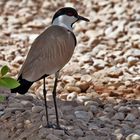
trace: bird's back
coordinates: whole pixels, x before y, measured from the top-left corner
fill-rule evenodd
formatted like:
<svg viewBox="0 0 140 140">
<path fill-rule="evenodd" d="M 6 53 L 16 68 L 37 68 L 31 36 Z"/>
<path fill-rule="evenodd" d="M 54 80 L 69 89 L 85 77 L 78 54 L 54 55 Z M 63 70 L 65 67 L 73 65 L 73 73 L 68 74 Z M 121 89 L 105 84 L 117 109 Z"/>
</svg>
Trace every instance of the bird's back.
<svg viewBox="0 0 140 140">
<path fill-rule="evenodd" d="M 22 75 L 22 78 L 27 80 L 30 81 L 35 81 L 39 79 L 44 75 L 49 75 L 54 73 L 61 69 L 70 59 L 73 53 L 76 43 L 76 39 L 73 33 L 62 27 L 56 25 L 52 25 L 54 26 L 51 26 L 47 29 L 40 35 L 37 37 L 32 45 L 30 50 L 24 63 L 20 71 L 19 76 Z"/>
</svg>

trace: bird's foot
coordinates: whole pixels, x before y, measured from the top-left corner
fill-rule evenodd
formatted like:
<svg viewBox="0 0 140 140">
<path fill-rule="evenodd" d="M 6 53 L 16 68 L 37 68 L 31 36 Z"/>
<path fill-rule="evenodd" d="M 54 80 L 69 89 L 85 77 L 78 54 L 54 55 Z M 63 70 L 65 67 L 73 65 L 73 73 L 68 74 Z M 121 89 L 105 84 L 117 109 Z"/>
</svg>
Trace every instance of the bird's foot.
<svg viewBox="0 0 140 140">
<path fill-rule="evenodd" d="M 48 128 L 54 128 L 54 124 L 50 122 L 49 121 L 45 127 Z"/>
<path fill-rule="evenodd" d="M 60 126 L 61 125 L 55 125 L 54 123 L 54 129 L 63 130 L 65 134 L 67 134 L 69 137 L 71 135 L 68 130 L 68 129 L 65 128 Z"/>
<path fill-rule="evenodd" d="M 59 125 L 54 124 L 49 122 L 46 126 L 47 128 L 51 128 L 59 130 L 63 130 L 65 134 L 68 134 L 66 135 L 70 136 L 70 134 L 66 128 L 62 127 Z"/>
</svg>

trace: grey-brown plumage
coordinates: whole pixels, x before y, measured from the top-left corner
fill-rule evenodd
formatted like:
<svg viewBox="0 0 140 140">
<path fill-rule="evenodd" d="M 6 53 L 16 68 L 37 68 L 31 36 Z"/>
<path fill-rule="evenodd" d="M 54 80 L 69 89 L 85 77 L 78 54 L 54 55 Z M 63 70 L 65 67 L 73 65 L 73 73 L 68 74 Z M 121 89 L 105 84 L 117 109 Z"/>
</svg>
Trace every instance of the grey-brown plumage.
<svg viewBox="0 0 140 140">
<path fill-rule="evenodd" d="M 53 91 L 53 96 L 56 115 L 56 124 L 57 122 L 56 128 L 60 128 L 58 117 L 57 107 L 56 102 L 56 92 L 57 82 L 59 71 L 70 59 L 74 51 L 74 49 L 76 44 L 76 40 L 75 36 L 72 31 L 72 25 L 76 22 L 80 20 L 89 21 L 89 20 L 81 16 L 79 16 L 76 10 L 72 8 L 68 7 L 64 8 L 62 8 L 56 12 L 54 16 L 52 21 L 52 25 L 49 27 L 42 33 L 37 37 L 33 43 L 25 61 L 20 71 L 18 76 L 18 80 L 20 84 L 20 86 L 16 88 L 11 90 L 11 92 L 17 92 L 21 94 L 25 94 L 33 83 L 34 82 L 43 79 L 43 91 L 45 104 L 46 114 L 47 126 L 50 127 L 52 126 L 49 121 L 48 118 L 47 104 L 46 97 L 47 92 L 45 86 L 45 77 L 51 74 L 55 74 L 55 79 Z"/>
<path fill-rule="evenodd" d="M 70 59 L 73 53 L 75 46 L 75 38 L 73 34 L 73 33 L 62 27 L 56 25 L 52 25 L 54 26 L 51 26 L 42 33 L 34 42 L 28 54 L 27 58 L 20 71 L 19 75 L 23 74 L 22 75 L 22 78 L 32 82 L 37 80 L 44 75 L 49 75 L 55 73 L 63 67 Z"/>
<path fill-rule="evenodd" d="M 41 34 L 37 37 L 32 45 L 30 50 L 24 63 L 19 73 L 18 79 L 22 84 L 24 81 L 25 85 L 24 87 L 23 84 L 15 89 L 12 89 L 12 92 L 18 92 L 22 94 L 26 93 L 32 84 L 34 82 L 38 80 L 45 75 L 49 75 L 55 73 L 63 67 L 70 59 L 73 53 L 76 43 L 76 39 L 73 33 L 65 28 L 60 26 L 54 25 L 52 26 L 51 26 L 47 29 Z"/>
</svg>

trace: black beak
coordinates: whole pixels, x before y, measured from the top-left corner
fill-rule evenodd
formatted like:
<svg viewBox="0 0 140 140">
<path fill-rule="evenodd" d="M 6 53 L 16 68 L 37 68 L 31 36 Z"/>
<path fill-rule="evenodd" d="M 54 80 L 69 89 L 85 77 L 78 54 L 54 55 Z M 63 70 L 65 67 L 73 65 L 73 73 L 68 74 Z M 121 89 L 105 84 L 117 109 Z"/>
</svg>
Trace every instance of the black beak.
<svg viewBox="0 0 140 140">
<path fill-rule="evenodd" d="M 78 15 L 78 20 L 83 20 L 89 22 L 89 19 L 86 18 Z"/>
</svg>

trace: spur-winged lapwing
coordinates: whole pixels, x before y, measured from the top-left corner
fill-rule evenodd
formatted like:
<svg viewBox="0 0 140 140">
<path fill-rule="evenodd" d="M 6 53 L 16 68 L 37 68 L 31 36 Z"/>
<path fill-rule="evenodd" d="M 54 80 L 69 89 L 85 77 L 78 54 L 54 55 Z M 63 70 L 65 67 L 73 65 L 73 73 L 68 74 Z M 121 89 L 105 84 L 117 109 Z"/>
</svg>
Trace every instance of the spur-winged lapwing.
<svg viewBox="0 0 140 140">
<path fill-rule="evenodd" d="M 57 83 L 59 72 L 65 64 L 69 61 L 72 56 L 74 49 L 76 45 L 76 38 L 73 32 L 72 31 L 72 25 L 76 22 L 80 20 L 89 21 L 88 19 L 83 17 L 79 15 L 78 14 L 76 10 L 70 7 L 66 7 L 58 10 L 54 15 L 52 21 L 52 25 L 49 27 L 42 33 L 37 37 L 33 43 L 25 61 L 19 73 L 18 80 L 20 84 L 20 86 L 10 91 L 13 93 L 17 92 L 21 94 L 25 94 L 33 83 L 41 79 L 43 79 L 43 92 L 44 96 L 46 113 L 47 125 L 49 127 L 53 127 L 49 122 L 48 118 L 47 103 L 46 98 L 45 79 L 48 75 L 55 74 L 55 78 L 53 92 L 53 97 L 55 109 L 56 117 L 56 128 L 60 128 L 57 109 L 56 98 L 56 91 Z"/>
</svg>

